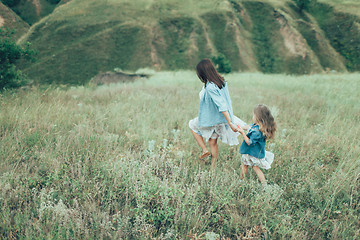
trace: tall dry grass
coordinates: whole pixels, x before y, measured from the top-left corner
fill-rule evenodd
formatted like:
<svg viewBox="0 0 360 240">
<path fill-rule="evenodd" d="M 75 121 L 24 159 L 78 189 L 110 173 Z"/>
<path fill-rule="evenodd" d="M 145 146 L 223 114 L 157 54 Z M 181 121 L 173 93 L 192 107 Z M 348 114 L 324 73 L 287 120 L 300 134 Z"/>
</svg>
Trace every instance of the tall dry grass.
<svg viewBox="0 0 360 240">
<path fill-rule="evenodd" d="M 231 74 L 224 77 L 228 81 L 235 114 L 247 122 L 251 120 L 253 106 L 258 103 L 267 103 L 275 116 L 279 129 L 275 140 L 268 143 L 267 148 L 276 154 L 272 169 L 264 173 L 270 184 L 264 188 L 259 185 L 255 176 L 251 171 L 246 181 L 240 181 L 240 157 L 237 147 L 229 147 L 220 143 L 219 164 L 214 172 L 209 172 L 209 166 L 199 164 L 197 157 L 200 151 L 187 126 L 189 120 L 197 115 L 201 85 L 194 72 L 158 72 L 149 79 L 132 83 L 97 87 L 81 87 L 66 89 L 51 87 L 45 89 L 37 88 L 24 91 L 3 93 L 0 98 L 0 189 L 0 233 L 2 238 L 37 239 L 47 238 L 64 239 L 151 239 L 180 239 L 200 237 L 207 239 L 221 238 L 238 239 L 354 239 L 359 238 L 359 201 L 360 197 L 359 172 L 359 131 L 360 109 L 358 104 L 359 94 L 359 74 L 300 76 L 249 74 Z"/>
</svg>

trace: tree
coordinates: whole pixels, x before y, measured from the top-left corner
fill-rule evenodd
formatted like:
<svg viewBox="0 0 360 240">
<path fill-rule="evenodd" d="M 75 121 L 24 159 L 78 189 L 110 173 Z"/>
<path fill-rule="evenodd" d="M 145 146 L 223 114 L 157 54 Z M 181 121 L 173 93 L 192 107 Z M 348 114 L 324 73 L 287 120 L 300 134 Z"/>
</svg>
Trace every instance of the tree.
<svg viewBox="0 0 360 240">
<path fill-rule="evenodd" d="M 17 65 L 21 59 L 32 60 L 34 59 L 35 51 L 29 48 L 31 44 L 27 43 L 23 46 L 18 45 L 12 37 L 14 32 L 4 27 L 0 27 L 0 90 L 7 88 L 16 88 L 24 85 L 26 81 L 24 76 L 21 71 L 17 69 Z"/>
<path fill-rule="evenodd" d="M 221 73 L 230 73 L 232 69 L 231 63 L 230 60 L 227 59 L 226 56 L 221 53 L 217 56 L 215 56 L 211 58 L 212 61 L 216 67 L 218 72 Z"/>
</svg>

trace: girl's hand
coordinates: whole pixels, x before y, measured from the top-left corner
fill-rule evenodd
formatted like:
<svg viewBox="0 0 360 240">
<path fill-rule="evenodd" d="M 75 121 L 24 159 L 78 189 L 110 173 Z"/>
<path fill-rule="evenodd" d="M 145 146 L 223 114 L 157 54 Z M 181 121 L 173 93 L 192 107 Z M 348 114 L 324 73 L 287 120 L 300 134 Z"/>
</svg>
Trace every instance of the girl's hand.
<svg viewBox="0 0 360 240">
<path fill-rule="evenodd" d="M 249 125 L 245 125 L 247 126 L 243 126 L 242 129 L 245 130 L 245 131 L 249 129 Z"/>
</svg>

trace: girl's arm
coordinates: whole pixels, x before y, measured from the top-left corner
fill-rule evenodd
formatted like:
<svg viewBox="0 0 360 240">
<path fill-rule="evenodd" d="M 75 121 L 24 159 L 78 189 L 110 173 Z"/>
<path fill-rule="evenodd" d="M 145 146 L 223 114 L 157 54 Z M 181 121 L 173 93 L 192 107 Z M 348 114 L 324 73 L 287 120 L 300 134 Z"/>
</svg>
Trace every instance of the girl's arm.
<svg viewBox="0 0 360 240">
<path fill-rule="evenodd" d="M 246 131 L 249 130 L 250 126 L 249 128 L 249 125 L 244 125 L 246 126 L 242 126 L 241 128 Z"/>
<path fill-rule="evenodd" d="M 239 131 L 239 129 L 236 125 L 231 122 L 231 119 L 229 114 L 228 111 L 223 111 L 222 113 L 227 121 L 232 130 L 235 132 Z"/>
<path fill-rule="evenodd" d="M 249 140 L 249 139 L 246 134 L 245 135 L 244 128 L 243 130 L 240 126 L 239 131 L 242 135 L 244 139 L 244 141 L 248 144 L 246 145 L 250 145 Z"/>
</svg>

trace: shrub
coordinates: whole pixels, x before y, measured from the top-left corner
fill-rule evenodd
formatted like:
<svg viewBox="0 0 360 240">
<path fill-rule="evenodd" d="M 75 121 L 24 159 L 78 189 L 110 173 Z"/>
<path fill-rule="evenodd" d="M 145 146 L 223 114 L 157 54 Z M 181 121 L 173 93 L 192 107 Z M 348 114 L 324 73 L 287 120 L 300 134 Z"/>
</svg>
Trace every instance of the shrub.
<svg viewBox="0 0 360 240">
<path fill-rule="evenodd" d="M 227 59 L 226 56 L 220 53 L 218 56 L 213 56 L 211 59 L 214 64 L 216 67 L 218 71 L 218 72 L 223 73 L 230 73 L 232 69 L 231 63 L 230 60 Z"/>
<path fill-rule="evenodd" d="M 49 3 L 53 4 L 57 4 L 61 1 L 59 0 L 47 0 Z"/>
<path fill-rule="evenodd" d="M 13 31 L 8 31 L 10 30 L 1 26 L 0 31 L 0 90 L 7 88 L 16 88 L 21 86 L 25 84 L 25 76 L 16 68 L 16 64 L 23 58 L 28 59 L 33 59 L 35 51 L 30 49 L 30 44 L 28 43 L 23 46 L 18 45 L 12 37 L 14 33 Z"/>
<path fill-rule="evenodd" d="M 295 4 L 299 7 L 300 12 L 302 12 L 304 10 L 309 10 L 311 6 L 311 4 L 315 3 L 317 1 L 315 0 L 294 0 Z"/>
</svg>

